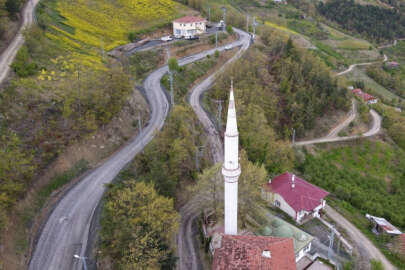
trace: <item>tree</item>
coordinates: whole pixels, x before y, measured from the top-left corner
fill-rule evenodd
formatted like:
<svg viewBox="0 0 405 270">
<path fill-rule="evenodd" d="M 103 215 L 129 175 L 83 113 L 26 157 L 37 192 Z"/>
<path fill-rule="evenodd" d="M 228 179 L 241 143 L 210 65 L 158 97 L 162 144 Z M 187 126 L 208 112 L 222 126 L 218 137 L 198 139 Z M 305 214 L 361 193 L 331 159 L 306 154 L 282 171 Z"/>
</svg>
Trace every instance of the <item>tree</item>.
<svg viewBox="0 0 405 270">
<path fill-rule="evenodd" d="M 169 70 L 172 71 L 178 71 L 180 67 L 179 67 L 177 59 L 175 57 L 171 57 L 168 61 Z"/>
<path fill-rule="evenodd" d="M 231 25 L 229 24 L 227 25 L 226 26 L 226 31 L 230 34 L 234 33 L 233 32 L 233 29 Z"/>
<path fill-rule="evenodd" d="M 121 184 L 113 186 L 107 193 L 106 201 L 102 216 L 101 225 L 102 252 L 104 256 L 110 256 L 113 260 L 116 268 L 126 270 L 144 269 L 157 270 L 163 268 L 165 263 L 172 254 L 169 244 L 171 239 L 178 229 L 179 217 L 173 206 L 173 200 L 164 197 L 157 194 L 152 184 L 147 184 L 143 182 L 136 182 L 132 179 Z"/>
<path fill-rule="evenodd" d="M 14 17 L 20 10 L 22 4 L 21 0 L 6 0 L 5 5 L 7 11 L 9 12 L 10 16 Z"/>
<path fill-rule="evenodd" d="M 200 194 L 201 198 L 201 207 L 203 210 L 209 208 L 207 209 L 213 210 L 216 217 L 223 215 L 223 198 L 224 186 L 223 177 L 221 173 L 222 164 L 218 164 L 206 169 L 198 176 L 198 180 L 197 185 L 191 187 L 192 192 Z"/>
<path fill-rule="evenodd" d="M 240 153 L 240 164 L 242 172 L 239 178 L 238 187 L 238 215 L 239 223 L 242 228 L 246 227 L 246 222 L 249 215 L 252 216 L 263 201 L 261 197 L 261 187 L 267 182 L 267 173 L 263 165 L 258 165 L 253 163 L 248 160 L 246 152 L 243 149 Z M 223 203 L 224 181 L 221 172 L 222 165 L 217 164 L 212 167 L 203 171 L 203 172 L 199 177 L 198 185 L 193 189 L 201 195 L 201 209 L 211 208 L 216 213 L 219 218 L 223 213 Z"/>
<path fill-rule="evenodd" d="M 255 216 L 254 212 L 255 213 L 260 205 L 262 205 L 263 201 L 261 197 L 261 189 L 268 179 L 267 171 L 263 165 L 255 164 L 249 161 L 246 153 L 243 149 L 240 153 L 240 165 L 242 169 L 242 172 L 239 178 L 238 187 L 238 215 L 239 223 L 242 228 L 246 228 L 248 216 L 253 217 Z"/>
</svg>

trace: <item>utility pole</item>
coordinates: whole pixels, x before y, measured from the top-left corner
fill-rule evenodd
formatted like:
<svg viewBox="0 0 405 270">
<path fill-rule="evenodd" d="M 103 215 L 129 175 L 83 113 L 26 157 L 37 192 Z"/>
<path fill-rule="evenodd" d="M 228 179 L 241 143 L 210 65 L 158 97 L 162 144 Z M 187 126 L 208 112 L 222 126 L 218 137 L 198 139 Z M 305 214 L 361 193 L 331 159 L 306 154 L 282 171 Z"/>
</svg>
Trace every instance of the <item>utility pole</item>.
<svg viewBox="0 0 405 270">
<path fill-rule="evenodd" d="M 204 148 L 206 147 L 204 146 L 197 146 L 195 157 L 195 159 L 196 165 L 195 165 L 197 170 L 201 169 L 200 168 L 200 157 L 202 156 Z"/>
<path fill-rule="evenodd" d="M 223 13 L 224 28 L 224 32 L 226 29 L 226 10 L 227 12 L 226 7 L 222 7 Z"/>
<path fill-rule="evenodd" d="M 168 69 L 170 85 L 170 101 L 172 106 L 174 106 L 174 93 L 173 76 L 173 71 L 169 68 Z M 166 48 L 167 56 L 168 62 L 170 58 L 170 52 L 169 48 Z"/>
<path fill-rule="evenodd" d="M 217 104 L 218 104 L 217 122 L 218 124 L 218 131 L 220 132 L 222 128 L 222 123 L 221 119 L 222 113 L 222 103 L 225 101 L 221 100 L 218 100 L 212 99 L 213 102 Z"/>
<path fill-rule="evenodd" d="M 335 230 L 333 226 L 331 229 L 331 233 L 329 237 L 328 237 L 330 241 L 329 243 L 328 254 L 328 259 L 330 260 L 333 253 L 333 248 L 334 238 Z"/>
<path fill-rule="evenodd" d="M 257 22 L 256 21 L 256 17 L 253 17 L 253 34 L 255 37 Z"/>
<path fill-rule="evenodd" d="M 248 34 L 249 30 L 249 15 L 247 15 L 246 18 L 246 31 Z"/>
<path fill-rule="evenodd" d="M 138 124 L 139 134 L 137 135 L 140 135 L 142 131 L 142 124 L 141 115 L 139 112 L 138 117 Z M 144 153 L 144 147 L 142 147 L 142 153 Z M 143 137 L 142 139 L 141 137 L 141 141 L 143 141 Z M 143 142 L 141 143 L 143 146 Z"/>
<path fill-rule="evenodd" d="M 215 38 L 215 44 L 216 44 L 215 46 L 217 49 L 218 45 L 218 31 L 216 31 Z"/>
<path fill-rule="evenodd" d="M 296 132 L 294 128 L 293 128 L 292 132 L 293 130 L 292 139 L 292 144 L 294 145 L 295 144 L 295 140 Z"/>
<path fill-rule="evenodd" d="M 208 7 L 208 20 L 210 23 L 211 19 L 211 9 L 212 8 Z"/>
</svg>

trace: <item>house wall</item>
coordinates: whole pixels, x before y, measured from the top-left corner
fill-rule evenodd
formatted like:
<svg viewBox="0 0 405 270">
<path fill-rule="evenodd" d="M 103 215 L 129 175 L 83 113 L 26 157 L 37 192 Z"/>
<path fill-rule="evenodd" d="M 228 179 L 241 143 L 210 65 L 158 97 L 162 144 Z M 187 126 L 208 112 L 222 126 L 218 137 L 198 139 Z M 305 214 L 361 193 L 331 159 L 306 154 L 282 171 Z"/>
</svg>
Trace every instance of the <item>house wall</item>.
<svg viewBox="0 0 405 270">
<path fill-rule="evenodd" d="M 311 246 L 312 242 L 311 241 L 308 245 L 303 248 L 298 252 L 295 254 L 296 262 L 297 262 L 303 257 L 311 250 Z"/>
<path fill-rule="evenodd" d="M 181 23 L 177 22 L 173 22 L 173 35 L 177 37 L 188 36 L 192 36 L 196 34 L 200 34 L 205 33 L 206 29 L 206 23 L 204 22 Z"/>
<path fill-rule="evenodd" d="M 276 206 L 293 218 L 295 221 L 296 217 L 296 213 L 294 209 L 283 199 L 283 197 L 276 193 L 275 194 L 267 191 L 268 192 L 264 191 L 262 193 L 263 200 L 264 199 L 273 205 Z M 280 206 L 277 206 L 275 203 L 277 200 L 280 204 Z"/>
</svg>

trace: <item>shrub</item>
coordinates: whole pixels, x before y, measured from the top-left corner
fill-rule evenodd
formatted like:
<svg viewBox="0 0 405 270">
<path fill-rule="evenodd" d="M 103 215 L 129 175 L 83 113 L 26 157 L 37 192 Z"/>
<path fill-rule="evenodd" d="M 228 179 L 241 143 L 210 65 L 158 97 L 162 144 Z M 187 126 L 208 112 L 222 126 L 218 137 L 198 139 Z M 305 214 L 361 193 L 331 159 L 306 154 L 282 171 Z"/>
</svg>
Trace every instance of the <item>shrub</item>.
<svg viewBox="0 0 405 270">
<path fill-rule="evenodd" d="M 216 50 L 214 56 L 216 57 L 214 58 L 218 58 L 220 54 L 218 50 Z"/>
<path fill-rule="evenodd" d="M 134 42 L 137 38 L 137 34 L 134 32 L 130 32 L 129 31 L 128 36 L 129 41 Z"/>
<path fill-rule="evenodd" d="M 231 25 L 228 24 L 226 27 L 226 31 L 230 34 L 232 34 L 233 33 L 233 29 Z"/>
<path fill-rule="evenodd" d="M 23 77 L 27 77 L 35 74 L 37 70 L 37 66 L 35 63 L 31 62 L 29 57 L 28 50 L 26 46 L 23 46 L 18 52 L 14 62 L 11 66 L 18 76 Z"/>
</svg>

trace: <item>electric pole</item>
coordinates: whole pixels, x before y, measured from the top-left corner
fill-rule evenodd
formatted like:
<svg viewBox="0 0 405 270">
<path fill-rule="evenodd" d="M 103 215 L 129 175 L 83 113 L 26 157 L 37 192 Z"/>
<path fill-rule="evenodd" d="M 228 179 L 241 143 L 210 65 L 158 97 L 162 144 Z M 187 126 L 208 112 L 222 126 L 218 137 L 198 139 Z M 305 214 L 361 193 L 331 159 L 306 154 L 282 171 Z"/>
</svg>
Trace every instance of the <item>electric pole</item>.
<svg viewBox="0 0 405 270">
<path fill-rule="evenodd" d="M 225 101 L 221 100 L 218 100 L 212 99 L 213 102 L 217 104 L 218 104 L 217 120 L 218 126 L 218 131 L 221 131 L 222 129 L 222 123 L 221 119 L 222 113 L 222 103 Z"/>
<path fill-rule="evenodd" d="M 197 146 L 196 150 L 195 159 L 196 165 L 195 165 L 197 170 L 200 170 L 200 158 L 202 157 L 203 151 L 205 147 L 206 146 Z"/>
<path fill-rule="evenodd" d="M 174 106 L 174 94 L 173 77 L 173 71 L 168 67 L 169 78 L 170 84 L 170 101 L 172 106 Z M 169 48 L 166 48 L 167 56 L 167 60 L 169 63 L 170 56 L 170 52 Z"/>
<path fill-rule="evenodd" d="M 211 19 L 211 9 L 212 8 L 208 7 L 208 20 L 210 23 Z"/>
<path fill-rule="evenodd" d="M 224 32 L 226 29 L 226 7 L 222 7 L 223 13 L 224 30 L 223 28 Z"/>
<path fill-rule="evenodd" d="M 253 34 L 255 37 L 257 22 L 256 21 L 256 17 L 253 17 Z"/>
<path fill-rule="evenodd" d="M 294 145 L 295 144 L 295 140 L 296 132 L 294 128 L 293 127 L 292 134 L 292 144 Z"/>
<path fill-rule="evenodd" d="M 249 30 L 249 15 L 247 15 L 246 18 L 246 31 L 248 34 Z"/>
<path fill-rule="evenodd" d="M 328 254 L 328 259 L 330 260 L 333 253 L 333 248 L 334 238 L 335 230 L 333 226 L 331 229 L 331 233 L 329 237 L 328 237 L 330 241 L 329 243 Z"/>
<path fill-rule="evenodd" d="M 216 31 L 215 38 L 215 44 L 216 44 L 215 46 L 217 49 L 218 45 L 218 31 Z"/>
</svg>

